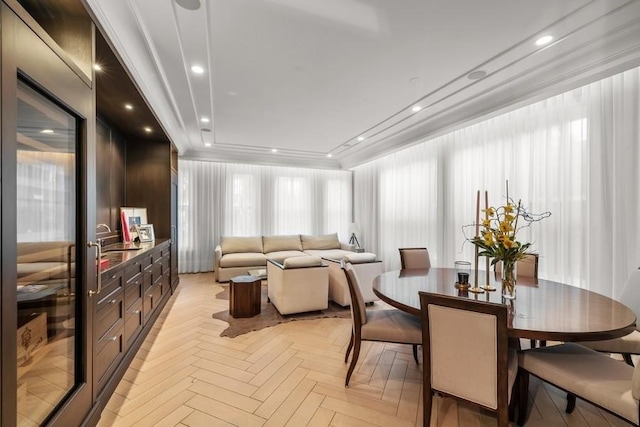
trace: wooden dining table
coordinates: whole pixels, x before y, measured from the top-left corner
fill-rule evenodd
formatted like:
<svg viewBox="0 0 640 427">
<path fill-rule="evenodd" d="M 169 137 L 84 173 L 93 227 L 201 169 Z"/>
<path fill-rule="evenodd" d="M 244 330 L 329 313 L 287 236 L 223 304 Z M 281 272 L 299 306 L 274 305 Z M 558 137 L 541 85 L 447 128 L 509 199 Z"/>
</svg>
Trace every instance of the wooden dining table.
<svg viewBox="0 0 640 427">
<path fill-rule="evenodd" d="M 452 268 L 432 268 L 388 271 L 376 277 L 373 283 L 373 291 L 380 299 L 397 308 L 411 314 L 420 315 L 420 306 L 419 291 L 441 294 L 505 304 L 509 307 L 509 337 L 559 341 L 586 341 L 612 339 L 629 334 L 635 329 L 636 317 L 633 311 L 621 303 L 598 293 L 561 283 L 540 279 L 519 277 L 516 286 L 516 298 L 512 300 L 503 300 L 500 290 L 500 275 L 489 273 L 489 283 L 498 290 L 479 293 L 460 290 L 455 287 L 456 270 Z M 480 287 L 485 286 L 487 278 L 486 272 L 481 271 L 478 275 Z"/>
</svg>

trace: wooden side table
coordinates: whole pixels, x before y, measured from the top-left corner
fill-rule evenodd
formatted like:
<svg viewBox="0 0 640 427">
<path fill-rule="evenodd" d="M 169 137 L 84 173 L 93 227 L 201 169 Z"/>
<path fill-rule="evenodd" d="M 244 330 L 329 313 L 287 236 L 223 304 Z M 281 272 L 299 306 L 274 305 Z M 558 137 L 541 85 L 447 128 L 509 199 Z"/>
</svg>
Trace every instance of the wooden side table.
<svg viewBox="0 0 640 427">
<path fill-rule="evenodd" d="M 253 276 L 236 276 L 230 280 L 229 312 L 232 317 L 237 318 L 246 318 L 254 316 L 261 313 L 261 278 Z"/>
</svg>

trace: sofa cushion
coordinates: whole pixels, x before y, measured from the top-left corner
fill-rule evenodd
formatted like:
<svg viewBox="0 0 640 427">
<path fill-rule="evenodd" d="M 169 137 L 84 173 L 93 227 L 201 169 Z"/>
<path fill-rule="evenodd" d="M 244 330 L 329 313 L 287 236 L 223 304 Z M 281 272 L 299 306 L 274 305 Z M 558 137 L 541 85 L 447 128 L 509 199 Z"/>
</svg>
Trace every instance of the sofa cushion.
<svg viewBox="0 0 640 427">
<path fill-rule="evenodd" d="M 263 253 L 263 244 L 261 236 L 253 237 L 222 237 L 221 244 L 222 254 L 239 253 Z"/>
<path fill-rule="evenodd" d="M 376 261 L 376 255 L 372 253 L 351 253 L 343 257 L 344 261 L 353 264 L 367 263 Z"/>
<path fill-rule="evenodd" d="M 300 235 L 287 235 L 283 236 L 263 236 L 263 247 L 264 253 L 295 250 L 296 251 L 302 251 L 302 246 L 300 238 Z"/>
<path fill-rule="evenodd" d="M 322 235 L 318 236 L 308 235 L 301 235 L 301 241 L 303 250 L 319 250 L 336 249 L 340 249 L 341 245 L 339 241 L 337 233 Z"/>
<path fill-rule="evenodd" d="M 75 261 L 75 248 L 69 241 L 50 241 L 48 242 L 21 242 L 17 244 L 18 263 L 49 262 L 60 262 L 65 263 L 69 261 Z"/>
<path fill-rule="evenodd" d="M 304 252 L 309 255 L 319 256 L 326 259 L 335 260 L 339 262 L 346 256 L 355 252 L 353 252 L 340 249 L 332 249 L 330 250 L 305 250 Z"/>
<path fill-rule="evenodd" d="M 279 251 L 266 253 L 265 256 L 269 259 L 273 260 L 281 264 L 283 263 L 286 258 L 299 257 L 307 257 L 308 255 L 300 251 L 290 250 L 288 251 Z"/>
<path fill-rule="evenodd" d="M 283 265 L 285 269 L 292 268 L 315 267 L 322 265 L 322 258 L 315 256 L 306 256 L 302 257 L 291 257 L 284 260 Z"/>
<path fill-rule="evenodd" d="M 247 253 L 231 253 L 224 255 L 220 258 L 220 262 L 219 266 L 224 268 L 229 267 L 236 267 L 265 266 L 267 261 L 267 257 L 261 253 L 249 252 Z"/>
</svg>

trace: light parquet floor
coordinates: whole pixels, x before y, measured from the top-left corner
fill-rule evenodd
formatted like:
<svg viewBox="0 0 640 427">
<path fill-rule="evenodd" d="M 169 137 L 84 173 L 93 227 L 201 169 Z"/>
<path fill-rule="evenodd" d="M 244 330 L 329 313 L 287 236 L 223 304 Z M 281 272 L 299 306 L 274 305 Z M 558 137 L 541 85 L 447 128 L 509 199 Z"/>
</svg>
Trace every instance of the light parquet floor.
<svg viewBox="0 0 640 427">
<path fill-rule="evenodd" d="M 99 426 L 190 426 L 194 427 L 237 426 L 350 426 L 420 426 L 422 417 L 420 368 L 413 360 L 410 346 L 365 342 L 350 387 L 345 390 L 344 381 L 347 366 L 343 360 L 350 333 L 350 320 L 334 318 L 291 322 L 232 338 L 218 337 L 228 324 L 210 317 L 212 313 L 228 308 L 228 302 L 214 297 L 221 289 L 214 281 L 212 273 L 182 275 L 180 285 L 151 331 L 102 414 Z M 565 393 L 532 378 L 530 386 L 531 400 L 534 404 L 527 426 L 625 426 L 629 425 L 580 400 L 573 414 L 564 414 Z M 447 398 L 436 398 L 431 426 L 496 426 L 496 421 L 487 413 Z"/>
</svg>

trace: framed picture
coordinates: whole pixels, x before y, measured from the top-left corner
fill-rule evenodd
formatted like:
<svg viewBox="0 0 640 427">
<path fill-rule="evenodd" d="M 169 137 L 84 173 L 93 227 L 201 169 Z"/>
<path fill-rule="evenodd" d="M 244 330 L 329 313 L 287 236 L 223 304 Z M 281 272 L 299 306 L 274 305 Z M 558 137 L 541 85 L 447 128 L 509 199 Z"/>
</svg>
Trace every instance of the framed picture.
<svg viewBox="0 0 640 427">
<path fill-rule="evenodd" d="M 127 242 L 133 241 L 137 236 L 137 226 L 145 224 L 148 222 L 147 215 L 147 209 L 142 207 L 121 207 L 120 209 L 123 240 Z"/>
<path fill-rule="evenodd" d="M 155 240 L 154 229 L 152 224 L 143 224 L 141 225 L 136 225 L 136 230 L 138 238 L 140 242 L 151 242 Z"/>
</svg>

